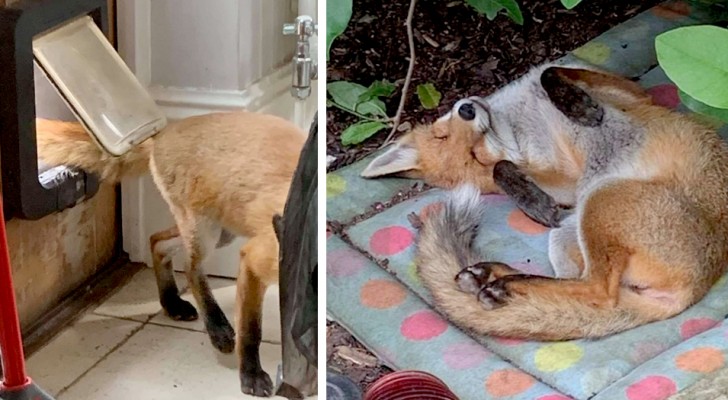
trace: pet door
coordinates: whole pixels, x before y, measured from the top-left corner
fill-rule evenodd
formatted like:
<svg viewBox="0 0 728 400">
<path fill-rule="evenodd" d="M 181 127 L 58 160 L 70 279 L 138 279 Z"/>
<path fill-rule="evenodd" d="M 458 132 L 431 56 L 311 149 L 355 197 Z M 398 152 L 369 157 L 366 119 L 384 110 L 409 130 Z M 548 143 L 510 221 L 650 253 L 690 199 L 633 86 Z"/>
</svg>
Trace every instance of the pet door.
<svg viewBox="0 0 728 400">
<path fill-rule="evenodd" d="M 149 94 L 137 80 L 94 22 L 89 16 L 84 16 L 33 37 L 33 53 L 36 61 L 67 104 L 103 150 L 118 157 L 161 130 L 168 123 Z"/>
</svg>

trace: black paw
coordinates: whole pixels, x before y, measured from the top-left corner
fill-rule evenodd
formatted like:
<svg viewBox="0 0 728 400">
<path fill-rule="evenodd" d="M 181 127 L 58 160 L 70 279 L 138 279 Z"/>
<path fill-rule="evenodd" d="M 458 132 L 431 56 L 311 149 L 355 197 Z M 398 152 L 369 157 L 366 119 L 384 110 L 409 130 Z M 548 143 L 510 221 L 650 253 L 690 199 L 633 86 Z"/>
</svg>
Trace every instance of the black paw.
<svg viewBox="0 0 728 400">
<path fill-rule="evenodd" d="M 485 309 L 490 310 L 501 307 L 505 305 L 509 296 L 509 293 L 506 285 L 507 281 L 503 279 L 498 279 L 485 285 L 478 294 L 478 299 L 479 301 Z"/>
<path fill-rule="evenodd" d="M 538 207 L 528 208 L 523 208 L 522 211 L 532 220 L 540 224 L 550 228 L 558 228 L 561 226 L 561 222 L 573 212 L 570 206 L 554 204 L 549 206 L 543 205 Z"/>
<path fill-rule="evenodd" d="M 208 334 L 214 347 L 223 353 L 227 354 L 233 352 L 235 348 L 235 332 L 228 320 L 218 307 L 215 312 L 210 312 L 207 318 L 206 327 Z"/>
<path fill-rule="evenodd" d="M 179 321 L 192 321 L 198 319 L 198 313 L 194 306 L 189 302 L 184 300 L 179 297 L 172 297 L 162 302 L 162 306 L 166 313 L 171 319 Z"/>
<path fill-rule="evenodd" d="M 477 295 L 480 291 L 491 279 L 492 268 L 495 263 L 489 262 L 481 262 L 465 268 L 458 273 L 455 278 L 456 283 L 460 291 L 471 294 Z"/>
<path fill-rule="evenodd" d="M 241 389 L 243 393 L 260 397 L 268 397 L 272 396 L 273 386 L 269 375 L 262 370 L 257 370 L 255 371 L 241 371 L 240 375 Z"/>
</svg>

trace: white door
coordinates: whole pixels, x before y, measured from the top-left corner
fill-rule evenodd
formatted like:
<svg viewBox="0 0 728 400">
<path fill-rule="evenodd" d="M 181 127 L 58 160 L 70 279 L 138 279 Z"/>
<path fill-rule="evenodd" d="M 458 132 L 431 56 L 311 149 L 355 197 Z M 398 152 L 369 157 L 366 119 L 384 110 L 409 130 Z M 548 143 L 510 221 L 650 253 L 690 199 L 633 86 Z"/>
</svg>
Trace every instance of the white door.
<svg viewBox="0 0 728 400">
<path fill-rule="evenodd" d="M 318 93 L 316 81 L 312 81 L 311 95 L 306 100 L 297 100 L 289 93 L 292 77 L 291 58 L 296 38 L 282 36 L 283 24 L 293 22 L 297 15 L 310 15 L 316 20 L 317 0 L 272 1 L 268 0 L 224 0 L 213 2 L 200 2 L 196 0 L 133 0 L 119 3 L 119 51 L 143 84 L 147 85 L 155 99 L 171 120 L 217 111 L 245 109 L 273 114 L 293 121 L 307 132 L 313 120 Z M 149 176 L 122 181 L 122 220 L 124 249 L 133 261 L 152 265 L 148 239 L 153 233 L 174 226 L 172 216 Z M 240 237 L 229 246 L 218 250 L 204 263 L 207 274 L 234 278 L 237 274 L 240 248 L 245 239 Z M 317 40 L 315 36 L 309 40 L 314 58 L 317 53 Z M 180 269 L 179 263 L 175 263 L 175 269 Z"/>
</svg>

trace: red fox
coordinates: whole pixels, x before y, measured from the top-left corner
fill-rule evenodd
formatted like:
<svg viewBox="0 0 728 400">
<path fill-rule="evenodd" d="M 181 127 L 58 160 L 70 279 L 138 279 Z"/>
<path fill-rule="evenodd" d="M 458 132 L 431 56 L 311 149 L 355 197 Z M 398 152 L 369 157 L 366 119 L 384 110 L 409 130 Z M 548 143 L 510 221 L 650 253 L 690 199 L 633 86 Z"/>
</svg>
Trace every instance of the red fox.
<svg viewBox="0 0 728 400">
<path fill-rule="evenodd" d="M 107 181 L 116 182 L 122 177 L 150 171 L 157 187 L 168 204 L 176 222 L 176 226 L 151 236 L 150 240 L 161 305 L 172 319 L 193 320 L 198 317 L 196 309 L 188 302 L 180 298 L 173 274 L 171 260 L 180 246 L 172 247 L 160 245 L 173 239 L 181 240 L 185 256 L 186 275 L 213 345 L 222 352 L 230 354 L 236 347 L 240 362 L 241 391 L 258 396 L 271 396 L 273 387 L 272 382 L 260 365 L 261 319 L 263 297 L 267 287 L 278 282 L 278 245 L 273 226 L 273 216 L 282 213 L 296 166 L 306 138 L 305 132 L 283 118 L 248 112 L 229 113 L 216 113 L 188 118 L 172 123 L 161 132 L 121 157 L 108 156 L 100 150 L 80 124 L 38 119 L 37 128 L 39 158 L 50 165 L 70 165 L 98 174 Z M 214 248 L 229 244 L 236 234 L 250 238 L 240 251 L 241 265 L 237 282 L 236 320 L 237 340 L 233 329 L 213 296 L 200 263 Z"/>
<path fill-rule="evenodd" d="M 460 327 L 475 333 L 540 340 L 560 340 L 601 337 L 676 315 L 702 298 L 728 267 L 728 147 L 714 131 L 687 116 L 653 104 L 650 97 L 635 82 L 591 69 L 547 65 L 536 68 L 509 86 L 486 98 L 474 97 L 457 101 L 452 111 L 430 126 L 420 127 L 371 163 L 362 175 L 370 177 L 397 174 L 419 177 L 448 188 L 466 183 L 451 194 L 443 211 L 421 222 L 416 259 L 421 279 L 431 292 L 438 308 Z M 531 217 L 551 227 L 548 254 L 557 278 L 524 275 L 502 263 L 478 261 L 470 246 L 483 212 L 479 192 L 505 192 Z"/>
</svg>

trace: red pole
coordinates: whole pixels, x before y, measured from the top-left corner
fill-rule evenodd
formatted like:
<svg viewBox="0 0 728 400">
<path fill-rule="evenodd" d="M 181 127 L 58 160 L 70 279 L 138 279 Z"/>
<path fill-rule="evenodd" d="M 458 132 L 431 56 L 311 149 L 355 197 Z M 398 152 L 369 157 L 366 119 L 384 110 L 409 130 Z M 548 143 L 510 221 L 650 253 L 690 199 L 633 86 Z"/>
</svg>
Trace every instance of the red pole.
<svg viewBox="0 0 728 400">
<path fill-rule="evenodd" d="M 17 312 L 14 287 L 7 243 L 6 230 L 3 209 L 2 195 L 0 193 L 0 348 L 3 370 L 3 381 L 0 385 L 0 390 L 4 389 L 9 390 L 17 389 L 30 384 L 30 380 L 26 375 L 23 346 L 19 321 Z"/>
</svg>

